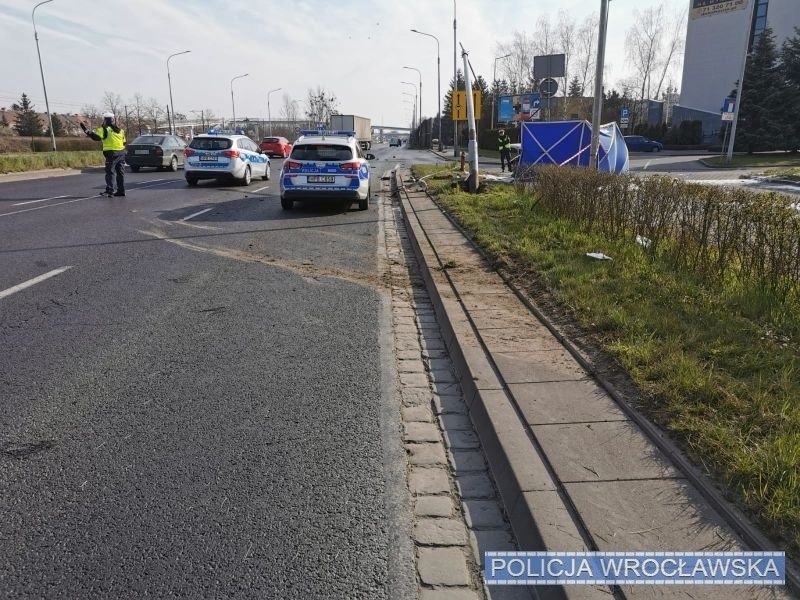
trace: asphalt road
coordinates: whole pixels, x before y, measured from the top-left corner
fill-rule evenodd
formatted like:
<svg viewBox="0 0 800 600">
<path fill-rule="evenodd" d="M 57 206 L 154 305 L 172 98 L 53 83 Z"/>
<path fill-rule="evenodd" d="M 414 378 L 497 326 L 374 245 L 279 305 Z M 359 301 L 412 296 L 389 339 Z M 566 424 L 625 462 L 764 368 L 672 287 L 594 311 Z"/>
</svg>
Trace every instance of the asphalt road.
<svg viewBox="0 0 800 600">
<path fill-rule="evenodd" d="M 410 518 L 397 406 L 392 393 L 393 373 L 389 314 L 376 253 L 379 230 L 376 201 L 364 212 L 316 203 L 280 210 L 276 164 L 272 182 L 255 182 L 248 188 L 206 182 L 188 189 L 181 173 L 128 173 L 127 198 L 100 198 L 104 180 L 101 172 L 0 184 L 0 458 L 0 596 L 7 598 L 124 598 L 128 597 L 253 598 L 406 598 L 414 591 L 414 576 L 409 537 Z M 380 175 L 407 152 L 376 146 L 372 190 L 380 189 Z M 53 276 L 3 298 L 3 291 L 45 274 Z"/>
</svg>

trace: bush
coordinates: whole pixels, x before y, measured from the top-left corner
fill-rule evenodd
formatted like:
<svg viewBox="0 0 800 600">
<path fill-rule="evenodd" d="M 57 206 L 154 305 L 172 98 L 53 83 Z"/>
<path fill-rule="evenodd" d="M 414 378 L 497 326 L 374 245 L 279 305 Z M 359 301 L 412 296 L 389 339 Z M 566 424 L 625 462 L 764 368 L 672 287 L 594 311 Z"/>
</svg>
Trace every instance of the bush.
<svg viewBox="0 0 800 600">
<path fill-rule="evenodd" d="M 672 145 L 699 145 L 703 143 L 703 133 L 702 122 L 697 119 L 692 121 L 682 121 L 678 126 L 674 126 L 667 131 L 663 139 L 664 143 Z"/>
<path fill-rule="evenodd" d="M 667 258 L 677 266 L 697 274 L 700 278 L 719 283 L 732 278 L 744 289 L 764 290 L 781 302 L 800 288 L 800 216 L 791 197 L 786 195 L 699 185 L 666 177 L 638 177 L 631 175 L 620 175 L 582 168 L 548 167 L 537 168 L 533 183 L 542 206 L 555 215 L 581 223 L 589 230 L 613 239 L 642 237 L 647 239 L 645 251 L 653 257 Z"/>
<path fill-rule="evenodd" d="M 663 124 L 651 126 L 647 124 L 644 123 L 636 125 L 633 131 L 634 135 L 640 135 L 656 141 L 663 141 L 668 131 L 666 124 Z"/>
<path fill-rule="evenodd" d="M 21 172 L 54 168 L 80 168 L 104 165 L 104 160 L 102 152 L 98 150 L 93 151 L 45 152 L 21 154 L 0 154 L 0 173 L 6 173 Z"/>
<path fill-rule="evenodd" d="M 57 151 L 89 151 L 102 149 L 101 143 L 90 139 L 86 137 L 61 137 L 56 140 Z M 47 152 L 51 150 L 51 138 L 34 138 L 33 143 L 33 152 Z"/>
</svg>

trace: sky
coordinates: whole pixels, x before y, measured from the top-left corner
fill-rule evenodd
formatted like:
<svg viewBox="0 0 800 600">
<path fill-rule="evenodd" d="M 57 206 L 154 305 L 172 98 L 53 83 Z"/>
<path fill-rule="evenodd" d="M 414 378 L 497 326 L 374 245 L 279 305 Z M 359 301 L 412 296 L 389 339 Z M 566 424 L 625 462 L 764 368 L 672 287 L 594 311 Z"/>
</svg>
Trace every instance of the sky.
<svg viewBox="0 0 800 600">
<path fill-rule="evenodd" d="M 210 109 L 218 116 L 231 117 L 231 78 L 248 73 L 233 83 L 236 117 L 267 118 L 267 92 L 281 87 L 269 97 L 272 118 L 279 118 L 284 93 L 300 103 L 301 114 L 309 88 L 320 86 L 338 96 L 338 111 L 370 117 L 373 123 L 400 126 L 410 123 L 412 108 L 403 92 L 414 92 L 404 81 L 419 83 L 420 74 L 402 67 L 415 67 L 421 71 L 423 116 L 435 116 L 437 94 L 436 41 L 409 31 L 413 28 L 438 36 L 441 47 L 441 83 L 444 94 L 453 75 L 453 11 L 455 3 L 458 40 L 467 50 L 474 70 L 490 82 L 498 41 L 509 39 L 515 29 L 536 36 L 536 22 L 545 14 L 555 23 L 559 9 L 568 11 L 579 24 L 588 14 L 599 12 L 600 0 L 551 0 L 547 2 L 495 0 L 258 0 L 55 0 L 36 9 L 36 22 L 49 101 L 54 113 L 77 113 L 86 104 L 101 106 L 104 92 L 112 91 L 127 101 L 137 93 L 168 105 L 167 56 L 188 49 L 190 53 L 170 59 L 174 107 L 180 113 Z M 35 0 L 0 0 L 0 37 L 6 50 L 0 76 L 0 106 L 10 107 L 25 91 L 42 113 L 45 107 L 31 18 Z M 686 7 L 689 0 L 611 0 L 605 82 L 612 87 L 627 74 L 623 39 L 634 22 L 634 11 L 664 2 L 671 13 Z"/>
</svg>

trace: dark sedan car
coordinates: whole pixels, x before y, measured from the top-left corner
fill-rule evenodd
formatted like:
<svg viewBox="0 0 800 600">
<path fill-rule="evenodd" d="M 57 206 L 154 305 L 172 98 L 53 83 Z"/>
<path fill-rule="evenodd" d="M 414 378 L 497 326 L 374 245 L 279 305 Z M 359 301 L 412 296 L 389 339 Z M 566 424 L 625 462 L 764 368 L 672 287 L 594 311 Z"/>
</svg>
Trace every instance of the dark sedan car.
<svg viewBox="0 0 800 600">
<path fill-rule="evenodd" d="M 176 171 L 184 162 L 183 150 L 187 144 L 179 137 L 170 135 L 141 135 L 127 145 L 126 163 L 130 165 L 132 172 L 138 172 L 141 167 L 151 167 Z"/>
<path fill-rule="evenodd" d="M 657 141 L 651 140 L 643 136 L 631 135 L 633 136 L 623 136 L 627 147 L 630 151 L 641 152 L 660 152 L 663 148 L 663 144 Z"/>
</svg>

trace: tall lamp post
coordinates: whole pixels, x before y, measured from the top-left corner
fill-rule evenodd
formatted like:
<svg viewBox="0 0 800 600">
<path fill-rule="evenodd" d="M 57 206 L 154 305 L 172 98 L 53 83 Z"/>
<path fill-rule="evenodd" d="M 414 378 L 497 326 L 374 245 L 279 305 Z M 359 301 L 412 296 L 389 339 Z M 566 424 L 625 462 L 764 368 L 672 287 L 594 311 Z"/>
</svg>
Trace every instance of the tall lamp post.
<svg viewBox="0 0 800 600">
<path fill-rule="evenodd" d="M 52 121 L 52 116 L 49 107 L 49 103 L 46 88 L 39 45 L 38 33 L 36 29 L 35 18 L 35 10 L 40 6 L 53 1 L 51 0 L 45 0 L 35 5 L 32 10 L 32 22 L 33 24 L 39 64 L 43 88 L 49 125 L 51 140 L 51 147 L 52 151 L 56 151 L 56 144 Z"/>
<path fill-rule="evenodd" d="M 241 74 L 243 75 L 236 76 L 232 78 L 230 83 L 231 95 L 232 104 L 233 120 L 233 125 L 232 129 L 235 130 L 236 126 L 235 105 L 233 87 L 233 81 L 247 76 L 250 74 Z"/>
<path fill-rule="evenodd" d="M 171 78 L 169 65 L 170 59 L 176 56 L 192 52 L 191 50 L 187 50 L 181 52 L 175 53 L 169 56 L 167 59 L 168 85 L 169 87 L 170 105 L 171 115 L 170 134 L 174 135 L 174 119 L 175 121 L 174 115 L 175 115 L 173 103 L 173 98 L 171 84 Z"/>
<path fill-rule="evenodd" d="M 454 75 L 453 79 L 454 85 L 454 91 L 458 89 L 457 72 L 457 32 L 456 9 L 456 0 L 453 0 L 454 13 L 453 26 L 453 71 Z M 454 157 L 459 157 L 458 142 L 458 127 L 457 122 L 454 118 L 453 121 Z M 453 105 L 455 101 L 455 93 L 451 96 Z"/>
<path fill-rule="evenodd" d="M 439 152 L 443 151 L 442 130 L 441 97 L 441 86 L 440 53 L 440 46 L 438 38 L 431 34 L 419 31 L 415 29 L 411 29 L 412 32 L 425 36 L 433 38 L 436 42 L 437 46 L 437 100 L 438 136 L 439 141 L 438 148 Z"/>
<path fill-rule="evenodd" d="M 594 98 L 592 120 L 592 133 L 590 151 L 590 166 L 597 169 L 599 160 L 599 146 L 600 124 L 602 117 L 603 89 L 604 64 L 605 56 L 607 31 L 609 4 L 609 0 L 601 0 L 601 5 L 596 68 Z"/>
<path fill-rule="evenodd" d="M 417 101 L 416 95 L 406 92 L 402 92 L 402 94 L 410 97 L 414 100 L 404 100 L 404 102 L 412 105 L 412 129 L 416 128 L 415 123 L 416 119 L 417 107 L 416 105 Z"/>
<path fill-rule="evenodd" d="M 415 91 L 414 101 L 415 105 L 415 111 L 416 109 L 418 93 L 417 84 L 410 82 L 403 81 L 400 83 L 407 85 L 409 85 L 413 87 Z M 416 114 L 415 116 L 415 121 L 416 119 Z"/>
<path fill-rule="evenodd" d="M 511 54 L 506 54 L 506 55 L 494 58 L 493 84 L 495 86 L 495 90 L 493 90 L 492 99 L 492 108 L 491 129 L 494 130 L 495 105 L 496 91 L 497 86 L 496 71 L 497 62 L 498 60 L 507 58 L 511 56 Z"/>
<path fill-rule="evenodd" d="M 270 100 L 270 96 L 273 92 L 280 91 L 282 88 L 279 87 L 268 91 L 267 97 L 268 107 L 268 113 L 270 137 L 273 135 L 273 129 L 271 117 Z"/>
<path fill-rule="evenodd" d="M 419 108 L 418 106 L 419 114 L 419 124 L 421 124 L 422 120 L 421 91 L 422 93 L 422 79 L 421 72 L 419 69 L 412 67 L 404 66 L 403 69 L 413 70 L 417 72 L 419 77 Z"/>
</svg>

